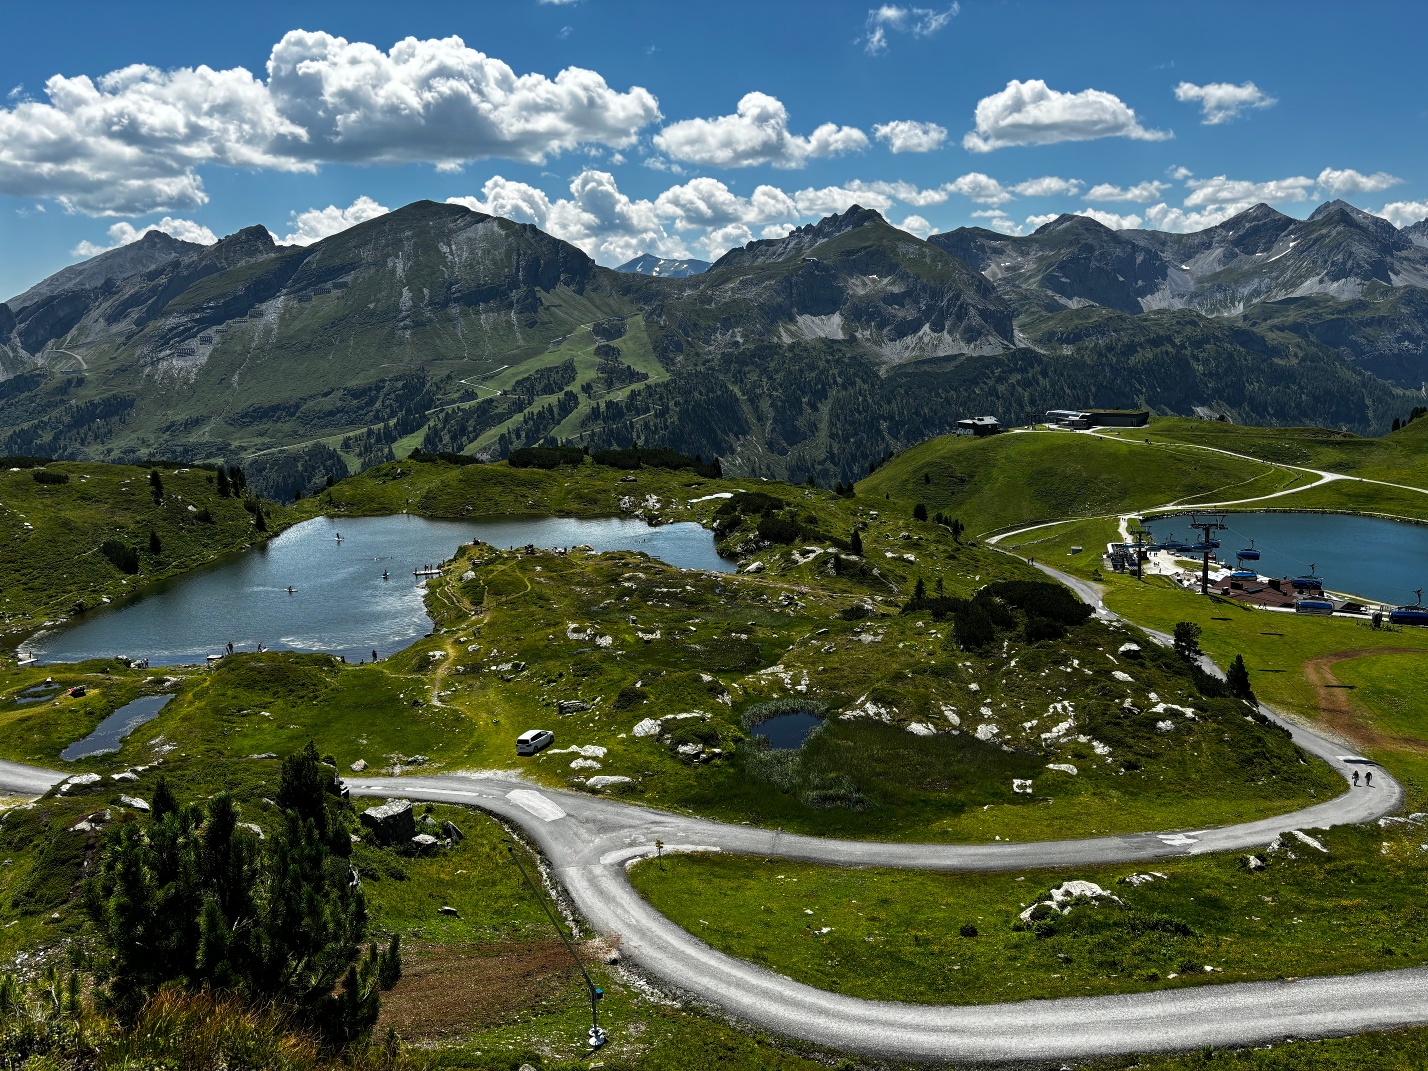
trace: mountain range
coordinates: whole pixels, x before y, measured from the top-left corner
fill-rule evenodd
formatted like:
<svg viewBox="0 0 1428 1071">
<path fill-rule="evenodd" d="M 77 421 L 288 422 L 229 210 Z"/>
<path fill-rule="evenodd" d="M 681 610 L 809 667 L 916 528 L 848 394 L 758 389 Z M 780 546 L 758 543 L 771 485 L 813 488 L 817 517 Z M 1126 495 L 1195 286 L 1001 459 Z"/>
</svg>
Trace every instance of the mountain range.
<svg viewBox="0 0 1428 1071">
<path fill-rule="evenodd" d="M 283 495 L 417 447 L 497 457 L 518 446 L 557 439 L 596 447 L 644 442 L 722 458 L 731 473 L 833 482 L 863 474 L 869 463 L 984 412 L 1021 424 L 1050 408 L 1141 405 L 1158 412 L 1212 411 L 1246 423 L 1311 424 L 1376 434 L 1420 401 L 1428 352 L 1428 222 L 1401 229 L 1335 200 L 1300 222 L 1261 204 L 1211 229 L 1189 234 L 1110 229 L 1087 217 L 1064 215 L 1023 237 L 969 227 L 921 240 L 858 206 L 775 239 L 751 242 L 708 265 L 641 257 L 614 271 L 540 229 L 448 204 L 418 202 L 305 247 L 280 247 L 263 227 L 251 227 L 204 247 L 156 233 L 61 271 L 0 306 L 0 453 L 126 460 L 242 461 L 268 492 Z"/>
<path fill-rule="evenodd" d="M 616 271 L 666 278 L 680 278 L 703 273 L 711 266 L 709 262 L 695 259 L 667 259 L 648 254 L 644 254 L 619 266 Z"/>
</svg>

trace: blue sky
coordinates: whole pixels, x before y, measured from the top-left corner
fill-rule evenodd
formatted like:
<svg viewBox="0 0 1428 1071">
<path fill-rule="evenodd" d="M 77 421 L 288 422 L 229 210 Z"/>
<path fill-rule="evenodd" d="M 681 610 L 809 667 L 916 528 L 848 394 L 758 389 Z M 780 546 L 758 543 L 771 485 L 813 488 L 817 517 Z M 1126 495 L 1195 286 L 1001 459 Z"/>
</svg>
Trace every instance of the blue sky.
<svg viewBox="0 0 1428 1071">
<path fill-rule="evenodd" d="M 576 2 L 271 4 L 5 3 L 0 73 L 0 297 L 16 293 L 67 263 L 158 228 L 204 242 L 257 222 L 287 241 L 307 242 L 415 199 L 453 200 L 539 225 L 612 265 L 640 252 L 707 257 L 860 202 L 919 234 L 973 224 L 1024 233 L 1058 212 L 1089 212 L 1111 225 L 1198 230 L 1260 200 L 1299 216 L 1335 195 L 1403 225 L 1428 216 L 1428 102 L 1417 66 L 1398 46 L 1423 39 L 1428 17 L 1423 4 L 991 2 L 888 4 L 824 2 Z"/>
</svg>

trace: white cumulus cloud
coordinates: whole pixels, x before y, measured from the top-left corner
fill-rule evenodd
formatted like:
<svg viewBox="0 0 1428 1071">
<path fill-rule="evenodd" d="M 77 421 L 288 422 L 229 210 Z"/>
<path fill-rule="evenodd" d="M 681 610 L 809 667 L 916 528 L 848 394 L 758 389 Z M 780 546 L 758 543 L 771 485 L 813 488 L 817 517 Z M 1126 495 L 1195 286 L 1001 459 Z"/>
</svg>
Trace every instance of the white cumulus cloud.
<svg viewBox="0 0 1428 1071">
<path fill-rule="evenodd" d="M 1239 117 L 1244 110 L 1251 108 L 1266 108 L 1276 103 L 1276 99 L 1260 90 L 1253 82 L 1248 81 L 1241 84 L 1223 83 L 1211 83 L 1199 85 L 1183 81 L 1176 86 L 1174 93 L 1177 101 L 1198 103 L 1202 110 L 1202 123 L 1208 125 L 1218 125 Z"/>
<path fill-rule="evenodd" d="M 1252 207 L 1255 201 L 1242 201 L 1213 206 L 1199 211 L 1191 211 L 1161 203 L 1148 207 L 1145 211 L 1147 221 L 1154 229 L 1178 233 L 1190 233 L 1213 227 Z"/>
<path fill-rule="evenodd" d="M 581 144 L 597 143 L 620 149 L 634 143 L 640 129 L 661 117 L 653 94 L 640 87 L 617 93 L 597 72 L 571 66 L 552 78 L 539 74 L 517 75 L 508 64 L 466 46 L 460 37 L 421 40 L 408 37 L 387 50 L 320 32 L 289 31 L 275 47 L 268 63 L 268 89 L 282 116 L 302 129 L 302 137 L 284 144 L 298 158 L 363 162 L 424 162 L 454 166 L 482 157 L 501 156 L 536 163 Z"/>
<path fill-rule="evenodd" d="M 1127 188 L 1105 183 L 1094 185 L 1086 194 L 1087 200 L 1104 202 L 1115 201 L 1146 203 L 1157 199 L 1169 187 L 1168 183 L 1152 180 L 1148 180 Z"/>
<path fill-rule="evenodd" d="M 656 212 L 662 218 L 671 220 L 677 229 L 718 228 L 735 223 L 752 226 L 793 218 L 800 214 L 794 199 L 782 190 L 770 185 L 759 185 L 747 199 L 737 196 L 721 181 L 705 176 L 670 188 L 658 195 L 654 202 Z"/>
<path fill-rule="evenodd" d="M 1141 216 L 1133 214 L 1123 215 L 1099 210 L 1087 207 L 1074 214 L 1092 219 L 1112 229 L 1134 229 L 1140 227 L 1143 221 Z"/>
<path fill-rule="evenodd" d="M 933 151 L 940 148 L 946 140 L 948 133 L 946 128 L 936 123 L 907 120 L 897 120 L 888 123 L 875 125 L 873 131 L 875 137 L 885 142 L 892 153 L 914 152 L 919 153 Z"/>
<path fill-rule="evenodd" d="M 159 231 L 183 241 L 212 246 L 219 239 L 209 228 L 191 220 L 165 217 L 158 221 L 139 228 L 126 221 L 119 221 L 107 229 L 108 243 L 97 243 L 82 240 L 71 252 L 71 256 L 92 257 L 108 250 L 133 243 L 150 232 Z"/>
<path fill-rule="evenodd" d="M 1367 175 L 1352 169 L 1342 169 L 1324 168 L 1317 177 L 1317 185 L 1323 193 L 1332 197 L 1343 197 L 1366 193 L 1380 192 L 1400 183 L 1401 179 L 1385 172 L 1378 172 Z"/>
<path fill-rule="evenodd" d="M 1083 186 L 1079 180 L 1062 178 L 1054 176 L 1043 176 L 1038 178 L 1026 180 L 1013 186 L 1012 190 L 1019 195 L 1040 197 L 1051 196 L 1075 196 Z"/>
<path fill-rule="evenodd" d="M 308 245 L 359 224 L 388 213 L 389 209 L 368 196 L 360 196 L 344 209 L 331 204 L 324 208 L 313 208 L 300 213 L 294 212 L 291 219 L 291 232 L 278 240 L 284 245 Z"/>
<path fill-rule="evenodd" d="M 844 188 L 885 198 L 892 198 L 917 207 L 924 207 L 945 202 L 950 195 L 946 186 L 921 188 L 912 183 L 904 181 L 880 181 L 868 182 L 857 179 L 844 184 Z M 874 206 L 871 200 L 866 202 L 870 207 Z"/>
<path fill-rule="evenodd" d="M 831 214 L 841 213 L 856 204 L 882 212 L 890 208 L 893 202 L 891 197 L 866 187 L 855 188 L 839 186 L 830 186 L 821 188 L 807 188 L 796 192 L 793 196 L 799 213 L 803 215 L 821 217 Z"/>
<path fill-rule="evenodd" d="M 965 196 L 978 203 L 992 205 L 999 205 L 1013 199 L 1013 194 L 1004 187 L 994 178 L 979 172 L 970 172 L 943 186 L 947 191 Z"/>
<path fill-rule="evenodd" d="M 987 152 L 1004 147 L 1090 140 L 1106 137 L 1121 137 L 1152 141 L 1169 139 L 1171 132 L 1145 128 L 1129 106 L 1109 92 L 1093 89 L 1072 93 L 1051 89 L 1042 79 L 1023 81 L 1011 80 L 1002 91 L 979 100 L 975 110 L 975 130 L 964 135 L 963 146 L 971 152 Z"/>
<path fill-rule="evenodd" d="M 740 99 L 733 115 L 683 120 L 666 125 L 654 138 L 654 143 L 665 155 L 685 162 L 724 167 L 738 167 L 770 164 L 779 168 L 802 168 L 811 158 L 826 157 L 867 149 L 868 137 L 858 128 L 827 123 L 820 125 L 808 136 L 794 135 L 789 130 L 787 109 L 778 98 L 759 92 L 750 92 Z"/>
<path fill-rule="evenodd" d="M 954 1 L 945 9 L 936 9 L 904 6 L 891 3 L 886 3 L 869 10 L 862 39 L 866 53 L 876 55 L 887 51 L 889 32 L 905 33 L 915 37 L 929 37 L 942 29 L 960 12 L 960 4 Z"/>
<path fill-rule="evenodd" d="M 985 220 L 988 228 L 1005 234 L 1018 235 L 1024 233 L 1025 228 L 1007 215 L 1003 209 L 978 210 L 971 213 L 971 217 Z"/>
<path fill-rule="evenodd" d="M 324 33 L 293 30 L 272 48 L 264 81 L 243 68 L 216 71 L 206 66 L 166 70 L 137 63 L 98 77 L 54 75 L 45 83 L 44 100 L 21 99 L 0 110 L 0 193 L 55 199 L 69 209 L 102 216 L 202 205 L 208 200 L 199 170 L 207 166 L 311 172 L 325 162 L 377 163 L 425 162 L 450 170 L 481 158 L 502 157 L 535 163 L 587 143 L 619 148 L 634 144 L 641 129 L 661 118 L 655 96 L 641 87 L 617 92 L 595 71 L 571 67 L 555 75 L 518 74 L 502 61 L 466 46 L 460 38 L 400 40 L 389 50 Z"/>
<path fill-rule="evenodd" d="M 484 183 L 481 198 L 469 196 L 448 198 L 448 202 L 461 204 L 474 210 L 534 224 L 551 235 L 576 245 L 597 261 L 608 265 L 619 264 L 647 252 L 663 257 L 680 258 L 691 255 L 684 242 L 667 232 L 652 200 L 631 198 L 619 190 L 615 178 L 609 173 L 588 168 L 576 176 L 569 185 L 570 197 L 551 198 L 537 187 L 496 176 Z"/>
<path fill-rule="evenodd" d="M 903 230 L 924 239 L 934 231 L 935 227 L 921 215 L 911 214 L 904 218 L 898 226 Z"/>
<path fill-rule="evenodd" d="M 1261 182 L 1234 180 L 1222 175 L 1205 179 L 1189 179 L 1185 185 L 1192 191 L 1183 204 L 1192 208 L 1240 203 L 1252 205 L 1257 202 L 1301 202 L 1307 200 L 1316 185 L 1316 180 L 1301 175 Z"/>
<path fill-rule="evenodd" d="M 1386 204 L 1374 214 L 1381 216 L 1401 228 L 1414 224 L 1428 217 L 1428 200 L 1422 201 L 1399 201 Z"/>
</svg>

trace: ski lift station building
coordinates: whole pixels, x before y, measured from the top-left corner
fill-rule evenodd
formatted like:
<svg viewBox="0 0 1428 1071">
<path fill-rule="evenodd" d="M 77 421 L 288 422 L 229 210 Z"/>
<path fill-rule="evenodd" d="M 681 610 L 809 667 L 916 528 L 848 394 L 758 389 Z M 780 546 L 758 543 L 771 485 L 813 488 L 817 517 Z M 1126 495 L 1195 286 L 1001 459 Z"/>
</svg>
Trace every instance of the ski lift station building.
<svg viewBox="0 0 1428 1071">
<path fill-rule="evenodd" d="M 1093 409 L 1089 410 L 1052 410 L 1046 412 L 1046 422 L 1076 429 L 1084 429 L 1098 427 L 1143 427 L 1148 424 L 1150 413 L 1145 410 L 1117 409 Z"/>
</svg>

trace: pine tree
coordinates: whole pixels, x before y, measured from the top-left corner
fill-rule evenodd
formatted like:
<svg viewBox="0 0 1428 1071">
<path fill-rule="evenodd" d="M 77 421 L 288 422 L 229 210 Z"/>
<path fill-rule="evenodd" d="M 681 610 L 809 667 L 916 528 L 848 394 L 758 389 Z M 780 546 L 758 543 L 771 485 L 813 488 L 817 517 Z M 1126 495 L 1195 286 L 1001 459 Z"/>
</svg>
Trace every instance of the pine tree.
<svg viewBox="0 0 1428 1071">
<path fill-rule="evenodd" d="M 161 503 L 164 495 L 164 488 L 162 478 L 157 469 L 151 469 L 148 480 L 151 488 L 151 493 L 155 503 Z"/>
<path fill-rule="evenodd" d="M 854 555 L 863 556 L 863 543 L 859 532 L 855 527 L 852 531 L 849 542 L 851 551 Z"/>
<path fill-rule="evenodd" d="M 318 1030 L 330 1046 L 343 1047 L 366 1036 L 376 1021 L 381 993 L 401 976 L 400 943 L 394 938 L 384 951 L 374 942 L 363 952 L 367 926 L 365 899 L 349 863 L 351 808 L 335 791 L 335 771 L 311 746 L 284 761 L 278 798 L 282 824 L 265 843 L 239 823 L 238 806 L 224 793 L 203 806 L 179 803 L 165 778 L 158 781 L 147 820 L 119 823 L 106 840 L 85 891 L 85 905 L 103 953 L 97 959 L 97 979 L 104 1002 L 122 1017 L 132 1020 L 151 996 L 163 988 L 227 991 L 256 1004 L 273 1004 L 289 1010 L 298 1023 Z"/>
<path fill-rule="evenodd" d="M 149 534 L 148 548 L 151 555 L 158 556 L 162 553 L 162 545 L 159 537 L 155 531 L 151 530 Z"/>
<path fill-rule="evenodd" d="M 224 467 L 220 465 L 217 470 L 216 477 L 216 487 L 219 497 L 224 498 L 230 498 L 232 491 L 230 482 Z"/>
<path fill-rule="evenodd" d="M 1198 641 L 1203 629 L 1200 625 L 1190 622 L 1180 622 L 1175 625 L 1173 645 L 1176 654 L 1188 661 L 1193 661 L 1202 653 Z"/>
<path fill-rule="evenodd" d="M 926 521 L 928 518 L 928 510 L 924 503 L 919 502 L 915 506 L 913 512 L 913 519 L 920 521 Z"/>
<path fill-rule="evenodd" d="M 1252 689 L 1248 669 L 1241 654 L 1237 654 L 1230 666 L 1227 673 L 1227 681 L 1231 694 L 1237 698 L 1252 702 L 1256 700 Z"/>
</svg>

